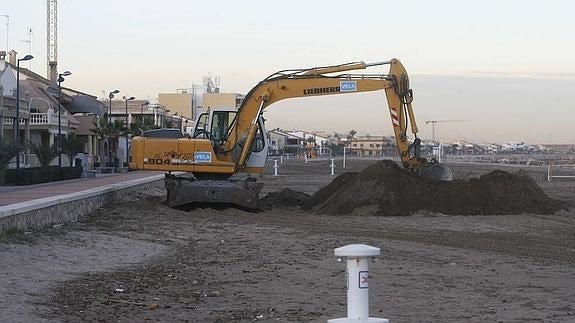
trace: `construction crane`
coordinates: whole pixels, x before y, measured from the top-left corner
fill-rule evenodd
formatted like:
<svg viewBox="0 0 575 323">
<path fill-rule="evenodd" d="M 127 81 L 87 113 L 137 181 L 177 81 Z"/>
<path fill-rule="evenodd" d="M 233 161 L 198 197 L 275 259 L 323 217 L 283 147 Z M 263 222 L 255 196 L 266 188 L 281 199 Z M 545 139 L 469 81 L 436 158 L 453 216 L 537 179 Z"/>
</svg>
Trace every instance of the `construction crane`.
<svg viewBox="0 0 575 323">
<path fill-rule="evenodd" d="M 425 123 L 428 124 L 432 124 L 432 141 L 435 142 L 435 125 L 438 123 L 457 122 L 465 122 L 470 120 L 426 120 Z"/>
<path fill-rule="evenodd" d="M 20 40 L 23 42 L 28 44 L 28 53 L 32 53 L 32 37 L 33 31 L 32 27 L 28 27 L 27 31 L 28 35 L 28 39 L 26 40 Z M 32 64 L 32 60 L 29 60 L 29 70 L 31 70 Z"/>
<path fill-rule="evenodd" d="M 47 0 L 47 65 L 48 69 L 47 74 L 47 78 L 52 81 L 56 83 L 58 77 L 57 58 L 57 0 Z"/>
</svg>

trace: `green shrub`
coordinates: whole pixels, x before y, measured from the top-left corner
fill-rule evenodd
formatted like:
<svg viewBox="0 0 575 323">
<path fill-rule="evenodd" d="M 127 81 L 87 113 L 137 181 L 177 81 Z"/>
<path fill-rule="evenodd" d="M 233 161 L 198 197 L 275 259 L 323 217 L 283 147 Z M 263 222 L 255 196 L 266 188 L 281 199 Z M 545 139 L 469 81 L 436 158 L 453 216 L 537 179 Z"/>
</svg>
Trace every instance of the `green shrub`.
<svg viewBox="0 0 575 323">
<path fill-rule="evenodd" d="M 16 150 L 14 145 L 6 143 L 1 143 L 0 141 L 0 170 L 5 169 L 8 165 L 10 161 L 16 154 Z"/>
</svg>

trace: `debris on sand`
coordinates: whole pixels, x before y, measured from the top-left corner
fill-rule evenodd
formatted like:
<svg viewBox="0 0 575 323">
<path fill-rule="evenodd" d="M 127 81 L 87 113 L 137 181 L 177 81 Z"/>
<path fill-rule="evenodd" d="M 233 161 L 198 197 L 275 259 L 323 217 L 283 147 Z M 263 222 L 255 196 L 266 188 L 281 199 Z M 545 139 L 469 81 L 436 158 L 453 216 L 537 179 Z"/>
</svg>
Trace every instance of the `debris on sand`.
<svg viewBox="0 0 575 323">
<path fill-rule="evenodd" d="M 285 188 L 280 191 L 268 193 L 265 197 L 259 200 L 259 204 L 262 209 L 271 209 L 274 207 L 291 207 L 289 206 L 297 207 L 305 204 L 310 197 L 309 195 L 304 193 L 293 190 L 288 188 Z"/>
<path fill-rule="evenodd" d="M 561 203 L 547 197 L 540 187 L 529 177 L 521 173 L 515 174 L 499 170 L 488 173 L 477 179 L 463 180 L 456 180 L 449 182 L 438 182 L 416 176 L 401 168 L 393 161 L 384 160 L 373 165 L 358 173 L 350 173 L 342 174 L 303 203 L 302 208 L 325 214 L 338 215 L 343 214 L 392 216 L 412 214 L 419 210 L 424 210 L 454 215 L 478 215 L 519 214 L 524 212 L 542 214 L 550 214 L 561 209 Z"/>
</svg>

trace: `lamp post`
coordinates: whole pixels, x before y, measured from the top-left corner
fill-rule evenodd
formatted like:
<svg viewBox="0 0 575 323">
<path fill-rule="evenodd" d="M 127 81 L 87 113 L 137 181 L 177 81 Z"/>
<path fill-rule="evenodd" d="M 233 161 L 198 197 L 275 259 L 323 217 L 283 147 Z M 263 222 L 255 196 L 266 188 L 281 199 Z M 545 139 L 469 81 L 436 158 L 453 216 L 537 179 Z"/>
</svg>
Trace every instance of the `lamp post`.
<svg viewBox="0 0 575 323">
<path fill-rule="evenodd" d="M 67 71 L 64 72 L 59 74 L 58 75 L 58 80 L 57 78 L 58 84 L 58 138 L 57 142 L 58 160 L 58 178 L 60 181 L 61 169 L 62 165 L 61 154 L 62 147 L 61 143 L 62 139 L 61 126 L 61 113 L 62 109 L 61 98 L 61 83 L 65 81 L 64 76 L 68 76 L 72 74 L 71 72 Z"/>
<path fill-rule="evenodd" d="M 149 101 L 146 101 L 140 105 L 140 119 L 143 125 L 144 120 L 143 115 L 143 108 L 144 106 L 148 106 L 149 105 Z"/>
<path fill-rule="evenodd" d="M 112 99 L 114 98 L 114 94 L 117 94 L 121 92 L 118 90 L 114 90 L 109 93 L 109 105 L 108 122 L 108 126 L 110 127 L 112 122 L 111 118 L 112 110 Z M 108 154 L 109 160 L 107 161 L 111 164 L 109 165 L 113 165 L 112 158 L 111 138 L 109 136 L 108 138 Z"/>
<path fill-rule="evenodd" d="M 129 139 L 128 138 L 129 134 L 128 133 L 129 128 L 128 107 L 128 101 L 134 100 L 136 98 L 132 96 L 128 98 L 124 97 L 125 101 L 125 116 L 126 130 L 125 134 L 126 152 L 125 158 L 126 156 L 126 166 L 128 166 Z"/>
<path fill-rule="evenodd" d="M 19 87 L 20 61 L 27 61 L 33 59 L 33 55 L 27 55 L 21 59 L 17 59 L 17 73 L 16 96 L 16 118 L 14 128 L 15 126 L 15 131 L 16 137 L 15 135 L 16 151 L 16 169 L 19 170 L 20 166 L 20 149 L 19 126 L 20 117 L 19 112 L 20 106 Z"/>
<path fill-rule="evenodd" d="M 114 98 L 114 94 L 117 94 L 121 92 L 119 90 L 115 90 L 109 93 L 109 109 L 108 118 L 108 122 L 111 123 L 112 105 L 112 99 Z"/>
</svg>

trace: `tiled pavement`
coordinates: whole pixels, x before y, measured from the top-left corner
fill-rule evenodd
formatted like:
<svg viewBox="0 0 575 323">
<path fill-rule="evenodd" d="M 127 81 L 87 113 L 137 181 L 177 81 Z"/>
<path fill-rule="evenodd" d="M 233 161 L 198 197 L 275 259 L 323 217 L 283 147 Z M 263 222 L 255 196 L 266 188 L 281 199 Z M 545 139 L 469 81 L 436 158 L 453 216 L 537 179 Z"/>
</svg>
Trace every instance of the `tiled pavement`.
<svg viewBox="0 0 575 323">
<path fill-rule="evenodd" d="M 147 177 L 155 176 L 164 173 L 155 171 L 133 171 L 135 172 L 112 174 L 104 174 L 100 175 L 95 178 L 83 178 L 71 180 L 41 184 L 26 186 L 0 186 L 0 206 L 4 206 L 24 202 L 65 194 L 78 192 L 104 186 Z"/>
</svg>

